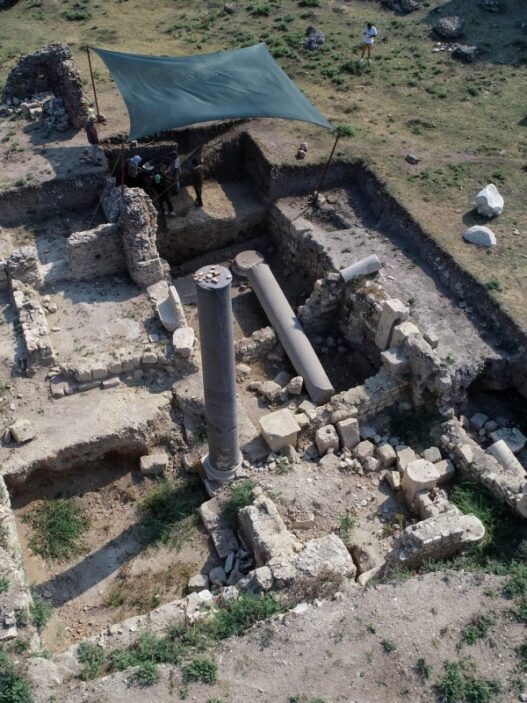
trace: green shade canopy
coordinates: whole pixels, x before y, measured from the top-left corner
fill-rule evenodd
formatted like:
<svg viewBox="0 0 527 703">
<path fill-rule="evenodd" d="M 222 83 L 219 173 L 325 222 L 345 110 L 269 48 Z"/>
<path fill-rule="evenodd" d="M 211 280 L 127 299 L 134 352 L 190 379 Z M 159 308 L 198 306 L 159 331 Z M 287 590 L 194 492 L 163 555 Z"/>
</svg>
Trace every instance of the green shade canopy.
<svg viewBox="0 0 527 703">
<path fill-rule="evenodd" d="M 279 118 L 309 122 L 330 129 L 335 129 L 311 104 L 275 61 L 263 43 L 246 48 L 203 55 L 179 57 L 158 57 L 116 52 L 93 48 L 109 69 L 126 104 L 130 120 L 130 140 L 184 126 L 211 121 L 240 118 Z"/>
</svg>

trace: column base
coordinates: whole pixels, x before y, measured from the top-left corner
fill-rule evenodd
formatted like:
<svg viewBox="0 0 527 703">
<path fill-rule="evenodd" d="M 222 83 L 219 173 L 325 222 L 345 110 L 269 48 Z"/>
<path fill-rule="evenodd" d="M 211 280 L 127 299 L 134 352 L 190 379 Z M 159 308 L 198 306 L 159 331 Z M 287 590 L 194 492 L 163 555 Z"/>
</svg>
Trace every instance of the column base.
<svg viewBox="0 0 527 703">
<path fill-rule="evenodd" d="M 242 461 L 241 456 L 239 462 L 230 469 L 228 470 L 219 470 L 213 467 L 210 461 L 209 455 L 208 454 L 201 458 L 202 467 L 208 480 L 215 483 L 226 483 L 234 478 L 241 467 Z"/>
</svg>

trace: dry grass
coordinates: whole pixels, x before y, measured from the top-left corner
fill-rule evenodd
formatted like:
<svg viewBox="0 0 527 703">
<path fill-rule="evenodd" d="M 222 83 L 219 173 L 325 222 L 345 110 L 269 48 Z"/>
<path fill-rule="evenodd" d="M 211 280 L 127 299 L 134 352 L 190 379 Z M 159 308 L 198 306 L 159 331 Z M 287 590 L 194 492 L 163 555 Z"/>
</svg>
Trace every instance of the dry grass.
<svg viewBox="0 0 527 703">
<path fill-rule="evenodd" d="M 508 312 L 522 323 L 527 322 L 526 288 L 527 224 L 523 195 L 527 188 L 527 126 L 524 91 L 527 56 L 527 34 L 520 24 L 525 17 L 523 0 L 508 0 L 506 14 L 486 13 L 465 0 L 426 0 L 421 11 L 400 17 L 373 2 L 323 0 L 318 7 L 303 7 L 297 1 L 237 2 L 234 15 L 223 13 L 223 0 L 212 0 L 205 5 L 188 0 L 152 2 L 107 0 L 103 3 L 48 0 L 20 0 L 15 7 L 0 13 L 0 84 L 19 51 L 33 49 L 54 38 L 69 42 L 87 80 L 87 62 L 82 47 L 87 43 L 125 51 L 176 55 L 226 49 L 265 40 L 286 71 L 335 124 L 352 126 L 354 136 L 341 140 L 340 157 L 365 156 L 371 167 L 415 218 L 465 268 L 481 282 L 498 281 L 500 290 L 490 292 Z M 504 214 L 492 225 L 500 244 L 491 253 L 462 243 L 461 234 L 471 219 L 471 202 L 477 190 L 491 180 L 498 184 L 506 200 Z M 332 136 L 305 125 L 274 123 L 256 127 L 267 153 L 279 160 L 293 160 L 295 143 L 305 139 L 311 144 L 307 161 L 320 160 L 328 153 Z M 447 52 L 432 53 L 431 23 L 441 15 L 458 13 L 467 20 L 466 43 L 477 43 L 485 52 L 478 63 L 466 65 L 455 62 Z M 96 59 L 96 74 L 102 108 L 109 118 L 108 130 L 113 132 L 126 128 L 126 113 L 104 68 Z M 375 58 L 365 71 L 355 65 L 362 24 L 372 18 L 380 32 Z M 328 39 L 323 49 L 312 53 L 300 48 L 301 38 L 308 23 L 320 27 Z M 65 15 L 76 4 L 92 13 L 88 20 L 68 21 Z M 408 166 L 403 157 L 410 151 L 422 157 L 419 166 Z"/>
</svg>

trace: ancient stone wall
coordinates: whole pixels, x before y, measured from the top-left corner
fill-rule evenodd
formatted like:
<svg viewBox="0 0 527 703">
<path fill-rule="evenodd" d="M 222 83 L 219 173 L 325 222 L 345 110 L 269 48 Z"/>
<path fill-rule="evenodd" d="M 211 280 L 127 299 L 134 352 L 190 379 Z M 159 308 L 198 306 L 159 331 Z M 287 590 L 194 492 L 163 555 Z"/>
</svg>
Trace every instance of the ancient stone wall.
<svg viewBox="0 0 527 703">
<path fill-rule="evenodd" d="M 82 127 L 88 114 L 88 102 L 84 93 L 81 79 L 77 66 L 73 60 L 70 48 L 65 43 L 54 43 L 45 46 L 33 53 L 22 56 L 16 66 L 9 72 L 4 89 L 4 98 L 27 99 L 38 93 L 50 92 L 63 99 L 65 107 L 72 125 L 78 128 Z"/>
<path fill-rule="evenodd" d="M 123 203 L 119 217 L 119 227 L 127 266 L 130 276 L 138 286 L 145 288 L 164 278 L 162 263 L 157 250 L 157 212 L 150 198 L 140 188 L 124 188 Z"/>
<path fill-rule="evenodd" d="M 49 366 L 55 362 L 54 352 L 52 347 L 45 313 L 40 303 L 38 295 L 35 290 L 26 284 L 16 280 L 11 280 L 12 299 L 18 315 L 22 335 L 26 351 L 26 361 L 28 367 L 38 364 Z"/>
<path fill-rule="evenodd" d="M 86 280 L 100 276 L 118 273 L 126 269 L 123 247 L 117 225 L 112 223 L 101 225 L 91 230 L 73 233 L 68 239 L 67 244 L 68 256 L 72 277 L 76 280 Z"/>
</svg>

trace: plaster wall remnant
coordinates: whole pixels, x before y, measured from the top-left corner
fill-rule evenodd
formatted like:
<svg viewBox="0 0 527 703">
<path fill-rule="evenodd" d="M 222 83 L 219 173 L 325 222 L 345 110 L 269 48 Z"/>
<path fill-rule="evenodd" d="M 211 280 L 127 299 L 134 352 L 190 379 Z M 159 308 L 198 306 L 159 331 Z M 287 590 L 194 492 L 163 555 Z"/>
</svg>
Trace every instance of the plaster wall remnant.
<svg viewBox="0 0 527 703">
<path fill-rule="evenodd" d="M 4 99 L 10 98 L 27 99 L 38 93 L 51 92 L 56 96 L 62 98 L 72 126 L 78 128 L 83 126 L 88 114 L 88 102 L 83 89 L 79 71 L 72 57 L 70 48 L 64 43 L 51 43 L 32 53 L 22 56 L 9 73 L 4 88 Z"/>
<path fill-rule="evenodd" d="M 113 223 L 107 223 L 90 230 L 79 232 L 74 232 L 67 240 L 67 247 L 68 257 L 71 274 L 74 280 L 88 280 L 100 276 L 116 274 L 126 270 L 123 248 L 117 225 Z"/>
</svg>

